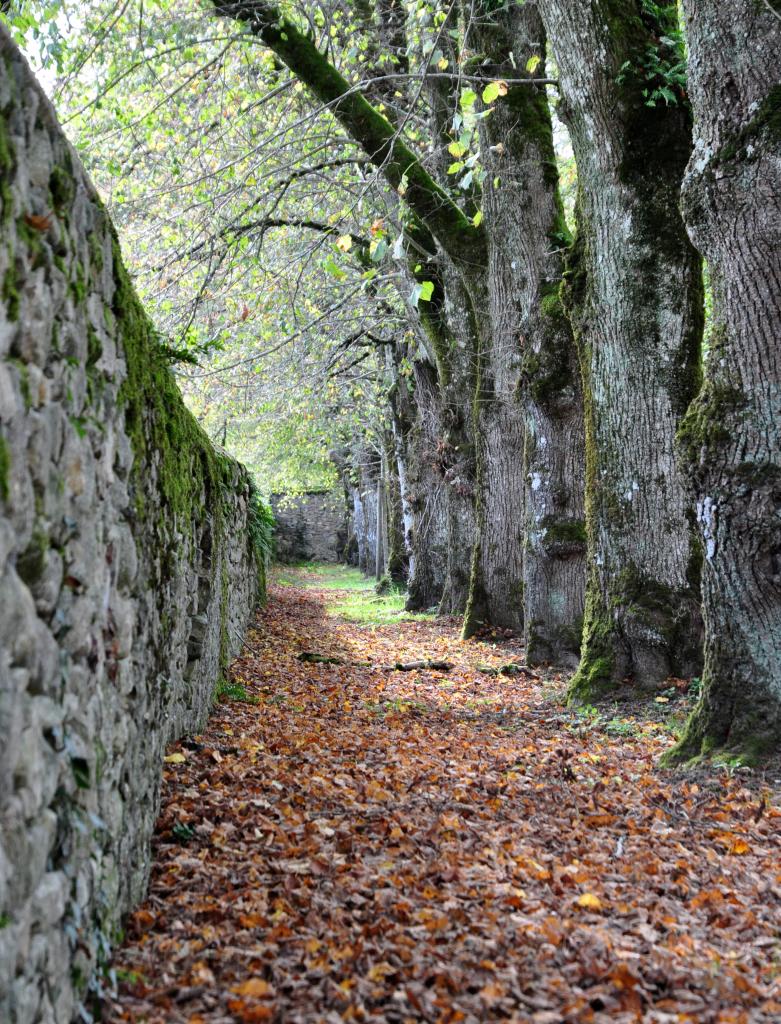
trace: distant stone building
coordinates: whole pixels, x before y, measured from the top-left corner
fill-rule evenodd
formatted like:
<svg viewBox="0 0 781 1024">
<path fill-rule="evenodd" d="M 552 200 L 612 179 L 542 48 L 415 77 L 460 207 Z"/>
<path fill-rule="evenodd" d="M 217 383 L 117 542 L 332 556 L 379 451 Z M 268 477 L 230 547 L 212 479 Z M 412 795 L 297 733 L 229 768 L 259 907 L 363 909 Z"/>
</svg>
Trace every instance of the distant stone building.
<svg viewBox="0 0 781 1024">
<path fill-rule="evenodd" d="M 270 501 L 276 522 L 275 531 L 276 560 L 285 563 L 312 561 L 337 563 L 345 560 L 348 537 L 348 514 L 343 491 L 312 491 L 293 497 L 283 494 L 272 494 Z"/>
</svg>

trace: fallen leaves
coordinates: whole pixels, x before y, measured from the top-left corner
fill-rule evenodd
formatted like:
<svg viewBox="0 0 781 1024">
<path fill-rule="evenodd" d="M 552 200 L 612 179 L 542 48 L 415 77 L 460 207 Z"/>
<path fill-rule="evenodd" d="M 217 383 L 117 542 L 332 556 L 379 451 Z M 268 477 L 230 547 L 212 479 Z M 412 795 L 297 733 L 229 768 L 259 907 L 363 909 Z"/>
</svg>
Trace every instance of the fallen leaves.
<svg viewBox="0 0 781 1024">
<path fill-rule="evenodd" d="M 609 1021 L 655 1024 L 768 1024 L 781 1018 L 779 812 L 770 789 L 759 796 L 729 774 L 668 775 L 654 766 L 671 739 L 662 730 L 634 728 L 630 738 L 584 728 L 554 699 L 559 680 L 500 670 L 522 660 L 522 647 L 512 638 L 462 642 L 454 625 L 420 620 L 370 628 L 325 618 L 318 594 L 278 587 L 249 642 L 257 653 L 239 659 L 233 670 L 259 704 L 220 704 L 203 736 L 187 740 L 166 757 L 164 789 L 148 903 L 131 916 L 127 942 L 115 963 L 125 983 L 103 1017 L 108 1021 L 190 1024 L 368 1021 L 449 1023 L 506 1020 L 524 1024 L 602 1024 Z M 445 680 L 433 664 L 449 665 Z"/>
</svg>

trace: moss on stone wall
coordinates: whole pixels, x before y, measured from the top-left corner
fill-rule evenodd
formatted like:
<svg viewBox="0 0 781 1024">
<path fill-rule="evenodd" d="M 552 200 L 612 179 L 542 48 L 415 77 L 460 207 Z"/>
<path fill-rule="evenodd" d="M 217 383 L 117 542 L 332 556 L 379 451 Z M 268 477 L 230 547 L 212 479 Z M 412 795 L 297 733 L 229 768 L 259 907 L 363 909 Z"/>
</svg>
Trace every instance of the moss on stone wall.
<svg viewBox="0 0 781 1024">
<path fill-rule="evenodd" d="M 10 256 L 10 263 L 4 275 L 0 295 L 5 305 L 5 313 L 6 317 L 9 322 L 15 322 L 18 320 L 20 308 L 20 299 L 14 254 L 11 249 Z"/>
<path fill-rule="evenodd" d="M 12 214 L 13 206 L 13 199 L 11 189 L 12 172 L 15 164 L 14 150 L 10 138 L 4 113 L 0 111 L 0 200 L 2 204 L 2 222 L 6 224 Z"/>
<path fill-rule="evenodd" d="M 75 193 L 75 187 L 72 168 L 64 167 L 57 165 L 52 169 L 49 180 L 49 189 L 51 196 L 53 208 L 57 211 L 60 216 L 64 215 L 74 199 Z"/>
<path fill-rule="evenodd" d="M 46 563 L 46 557 L 50 546 L 48 536 L 36 525 L 30 542 L 25 550 L 17 557 L 16 569 L 19 576 L 30 588 L 40 579 L 44 572 Z"/>
<path fill-rule="evenodd" d="M 136 455 L 132 475 L 136 513 L 158 540 L 162 551 L 171 545 L 177 535 L 190 536 L 187 524 L 212 518 L 215 545 L 225 544 L 226 510 L 237 486 L 247 488 L 248 514 L 248 543 L 252 544 L 258 573 L 258 600 L 265 598 L 265 564 L 270 546 L 270 527 L 259 510 L 259 500 L 247 479 L 237 479 L 237 468 L 233 460 L 217 451 L 184 403 L 157 334 L 139 300 L 123 262 L 115 233 L 112 240 L 115 293 L 111 312 L 125 353 L 128 375 L 120 390 L 120 401 L 124 404 L 126 428 Z M 162 509 L 155 513 L 156 521 L 150 521 L 151 513 L 147 496 L 150 485 L 157 489 L 162 499 Z M 221 625 L 221 671 L 231 644 L 224 621 Z M 228 602 L 222 594 L 222 609 L 227 609 Z M 223 577 L 227 579 L 223 557 Z"/>
<path fill-rule="evenodd" d="M 10 492 L 10 487 L 9 480 L 11 465 L 11 459 L 9 449 L 4 437 L 0 436 L 0 499 L 7 502 Z"/>
</svg>

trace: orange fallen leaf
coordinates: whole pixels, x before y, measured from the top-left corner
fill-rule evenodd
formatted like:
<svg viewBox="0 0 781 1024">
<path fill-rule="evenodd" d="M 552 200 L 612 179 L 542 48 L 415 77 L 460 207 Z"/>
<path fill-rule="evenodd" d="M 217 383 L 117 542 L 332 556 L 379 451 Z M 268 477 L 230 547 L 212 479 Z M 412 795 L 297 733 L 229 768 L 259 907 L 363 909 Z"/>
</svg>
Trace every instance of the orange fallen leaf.
<svg viewBox="0 0 781 1024">
<path fill-rule="evenodd" d="M 231 991 L 238 995 L 256 998 L 265 998 L 272 997 L 275 993 L 273 986 L 263 979 L 255 977 L 253 977 L 237 986 L 232 987 Z"/>
<path fill-rule="evenodd" d="M 231 1014 L 239 1020 L 243 1024 L 259 1024 L 272 1019 L 274 1015 L 274 1010 L 273 1006 L 258 1004 L 249 1004 L 240 999 L 228 1000 L 228 1008 Z"/>
<path fill-rule="evenodd" d="M 144 909 L 141 909 L 132 914 L 132 919 L 136 927 L 141 931 L 145 931 L 152 927 L 156 920 L 155 915 L 148 910 Z"/>
</svg>

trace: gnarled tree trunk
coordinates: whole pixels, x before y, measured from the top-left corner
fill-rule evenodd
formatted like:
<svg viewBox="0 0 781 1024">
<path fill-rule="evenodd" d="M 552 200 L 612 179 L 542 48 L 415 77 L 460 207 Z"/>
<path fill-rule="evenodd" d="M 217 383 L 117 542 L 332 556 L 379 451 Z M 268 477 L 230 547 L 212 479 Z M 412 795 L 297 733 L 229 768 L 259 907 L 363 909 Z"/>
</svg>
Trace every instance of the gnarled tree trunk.
<svg viewBox="0 0 781 1024">
<path fill-rule="evenodd" d="M 695 491 L 703 549 L 703 605 L 705 624 L 705 657 L 702 698 L 673 757 L 680 760 L 723 749 L 751 757 L 778 750 L 781 743 L 781 83 L 781 19 L 777 4 L 754 3 L 728 4 L 714 0 L 683 0 L 690 51 L 690 86 L 695 119 L 695 147 L 684 184 L 684 213 L 693 240 L 708 262 L 713 284 L 713 334 L 702 389 L 686 415 L 679 433 L 679 450 Z"/>
<path fill-rule="evenodd" d="M 680 184 L 691 149 L 691 117 L 682 94 L 668 105 L 660 95 L 654 107 L 646 104 L 656 85 L 648 54 L 664 67 L 679 56 L 666 40 L 675 29 L 676 5 L 652 6 L 637 0 L 539 0 L 559 69 L 562 111 L 571 133 L 579 174 L 578 236 L 568 277 L 567 301 L 576 334 L 584 388 L 586 435 L 586 525 L 589 559 L 582 657 L 570 691 L 574 699 L 593 700 L 629 676 L 640 686 L 654 686 L 669 675 L 688 675 L 699 663 L 701 629 L 698 602 L 698 547 L 691 525 L 685 484 L 673 453 L 677 426 L 699 383 L 702 300 L 700 258 L 689 242 L 678 208 Z"/>
</svg>

